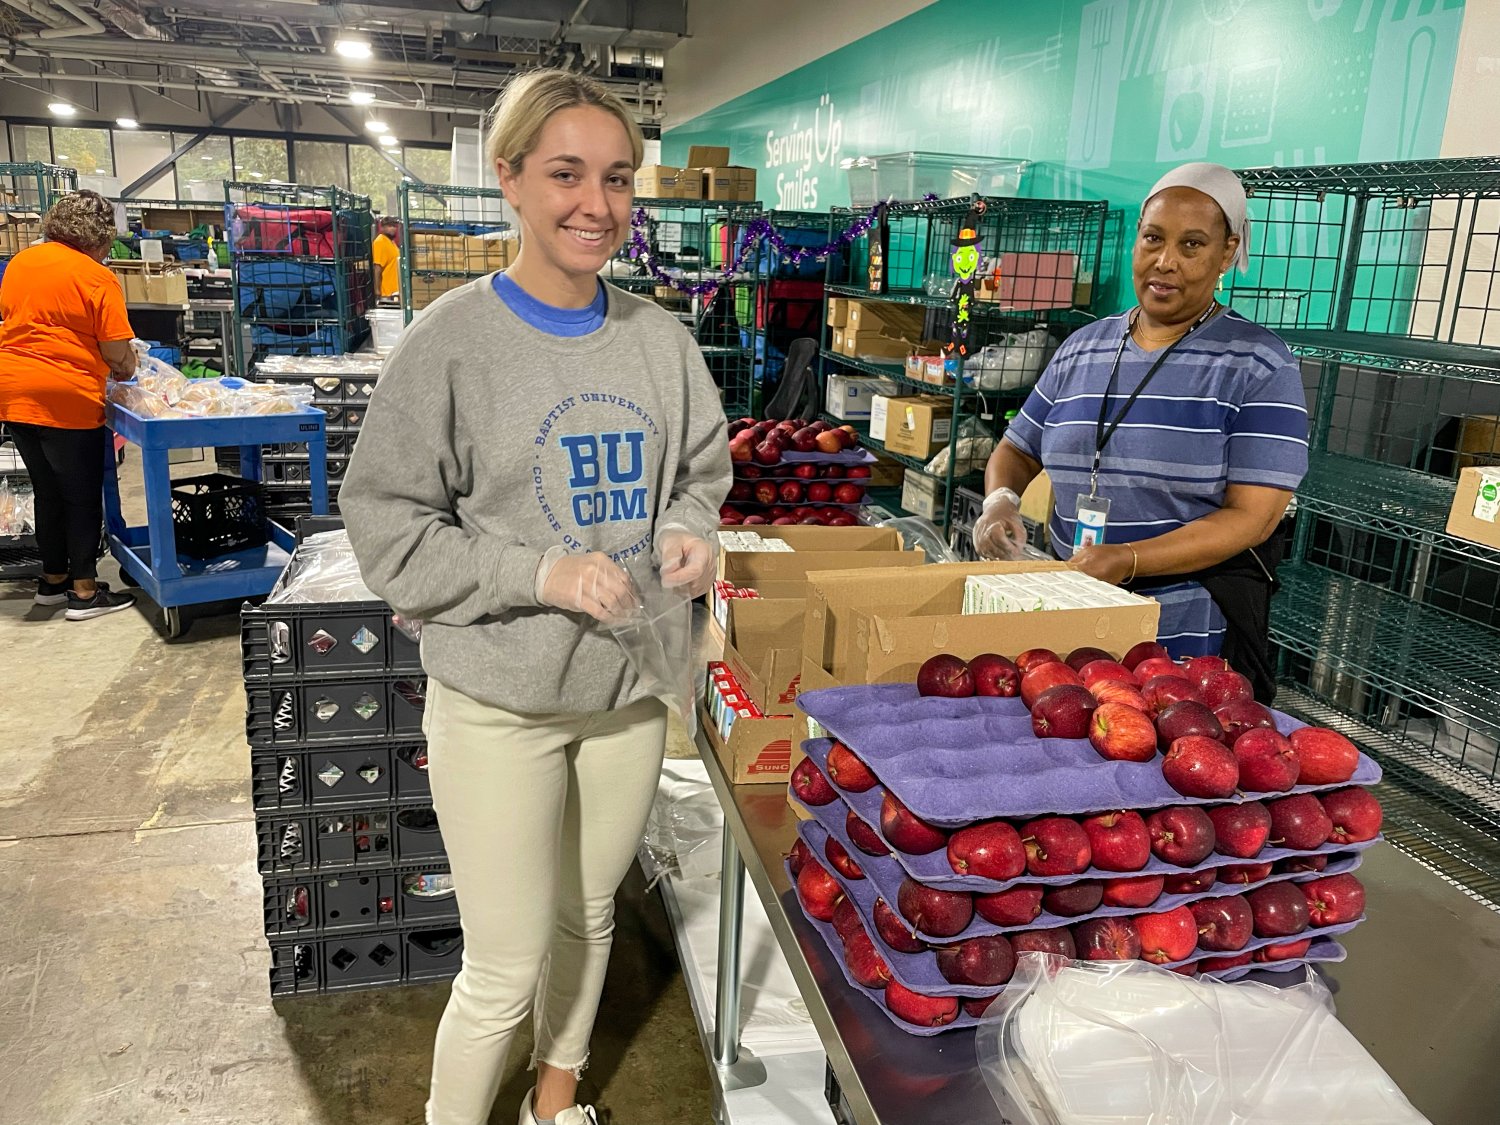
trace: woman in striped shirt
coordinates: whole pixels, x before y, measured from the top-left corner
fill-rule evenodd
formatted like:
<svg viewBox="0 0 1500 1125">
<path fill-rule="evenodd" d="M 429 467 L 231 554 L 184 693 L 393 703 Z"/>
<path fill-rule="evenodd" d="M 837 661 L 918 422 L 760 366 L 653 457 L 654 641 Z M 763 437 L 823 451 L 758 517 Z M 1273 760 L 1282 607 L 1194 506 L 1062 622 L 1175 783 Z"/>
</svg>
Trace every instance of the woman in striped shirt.
<svg viewBox="0 0 1500 1125">
<path fill-rule="evenodd" d="M 1231 266 L 1247 267 L 1250 235 L 1244 191 L 1231 170 L 1215 164 L 1187 164 L 1153 186 L 1142 208 L 1132 254 L 1136 307 L 1083 328 L 1065 340 L 987 464 L 985 509 L 973 533 L 981 557 L 1013 557 L 1025 541 L 1018 496 L 1041 469 L 1048 471 L 1057 501 L 1048 534 L 1056 554 L 1081 571 L 1157 599 L 1162 606 L 1159 641 L 1176 657 L 1220 653 L 1254 681 L 1258 698 L 1275 692 L 1266 639 L 1275 565 L 1284 546 L 1276 531 L 1307 466 L 1307 408 L 1299 365 L 1278 336 L 1217 303 L 1214 289 Z"/>
</svg>

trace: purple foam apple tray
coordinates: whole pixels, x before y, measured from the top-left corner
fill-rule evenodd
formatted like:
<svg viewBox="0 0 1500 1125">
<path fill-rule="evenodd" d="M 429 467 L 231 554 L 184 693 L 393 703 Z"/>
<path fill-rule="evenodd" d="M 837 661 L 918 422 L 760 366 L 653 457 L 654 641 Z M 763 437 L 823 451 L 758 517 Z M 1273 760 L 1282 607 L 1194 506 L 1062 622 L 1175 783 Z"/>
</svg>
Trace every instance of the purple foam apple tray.
<svg viewBox="0 0 1500 1125">
<path fill-rule="evenodd" d="M 837 453 L 784 451 L 781 463 L 793 464 L 808 463 L 845 465 L 874 464 L 877 459 L 874 454 L 865 448 L 857 446 Z"/>
<path fill-rule="evenodd" d="M 873 895 L 859 885 L 864 881 L 847 880 L 824 864 L 853 903 L 862 926 L 889 967 L 893 979 L 915 992 L 968 999 L 998 996 L 1006 987 L 981 987 L 950 984 L 940 973 L 933 953 L 903 954 L 890 949 L 880 938 L 873 922 Z M 981 1018 L 969 1015 L 961 1008 L 955 1021 L 937 1028 L 908 1024 L 887 1008 L 882 990 L 866 987 L 853 978 L 844 960 L 842 943 L 832 925 L 802 912 L 821 937 L 850 987 L 864 994 L 895 1026 L 906 1033 L 924 1037 L 979 1025 Z M 1305 956 L 1281 961 L 1254 964 L 1201 974 L 1227 981 L 1234 981 L 1253 972 L 1285 972 L 1306 964 L 1340 962 L 1347 956 L 1344 947 L 1329 936 L 1352 928 L 1357 922 L 1340 927 L 1329 927 L 1299 935 L 1313 938 Z M 819 826 L 806 821 L 798 830 L 811 848 L 820 835 Z M 1252 949 L 1284 939 L 1254 939 L 1245 949 Z M 1190 960 L 1232 955 L 1221 953 L 1202 953 Z M 795 889 L 789 893 L 796 902 Z M 1039 923 L 1027 928 L 1042 928 Z"/>
<path fill-rule="evenodd" d="M 1217 804 L 1225 801 L 1182 796 L 1165 781 L 1159 757 L 1147 762 L 1103 760 L 1086 739 L 1039 738 L 1033 733 L 1029 711 L 1019 698 L 974 697 L 958 699 L 920 696 L 915 685 L 896 683 L 833 688 L 800 694 L 797 706 L 852 749 L 908 808 L 925 820 L 942 827 L 956 827 L 986 819 L 1082 814 L 1115 809 L 1143 810 L 1178 804 Z M 1354 777 L 1338 786 L 1295 785 L 1293 793 L 1375 784 L 1381 778 L 1380 766 L 1361 752 Z M 1277 711 L 1274 720 L 1284 735 L 1305 724 Z M 1286 794 L 1249 794 L 1238 800 L 1272 798 Z"/>
<path fill-rule="evenodd" d="M 1176 875 L 1233 865 L 1274 862 L 1292 857 L 1324 855 L 1365 850 L 1384 838 L 1379 835 L 1365 842 L 1329 843 L 1307 850 L 1267 847 L 1251 859 L 1234 857 L 1214 851 L 1201 864 L 1185 867 L 1166 862 L 1152 855 L 1144 867 L 1134 871 L 1113 871 L 1092 867 L 1078 874 L 1061 876 L 1035 876 L 1027 874 L 1003 881 L 953 871 L 944 848 L 921 855 L 902 852 L 889 843 L 879 825 L 885 790 L 879 785 L 860 793 L 841 788 L 828 776 L 827 755 L 832 742 L 820 739 L 803 741 L 802 751 L 816 764 L 843 801 L 820 807 L 807 806 L 821 822 L 828 826 L 831 817 L 822 810 L 838 809 L 837 836 L 849 847 L 843 822 L 844 803 L 884 841 L 904 870 L 919 882 L 942 889 L 990 893 L 1024 883 L 1050 885 L 1067 883 L 1086 878 L 1109 879 L 1142 875 Z M 1274 799 L 1288 794 L 1250 794 L 1246 798 Z M 1310 787 L 1306 790 L 1339 788 L 1335 786 Z M 1190 803 L 1183 799 L 1171 803 Z M 1238 803 L 1221 801 L 1213 804 Z"/>
</svg>

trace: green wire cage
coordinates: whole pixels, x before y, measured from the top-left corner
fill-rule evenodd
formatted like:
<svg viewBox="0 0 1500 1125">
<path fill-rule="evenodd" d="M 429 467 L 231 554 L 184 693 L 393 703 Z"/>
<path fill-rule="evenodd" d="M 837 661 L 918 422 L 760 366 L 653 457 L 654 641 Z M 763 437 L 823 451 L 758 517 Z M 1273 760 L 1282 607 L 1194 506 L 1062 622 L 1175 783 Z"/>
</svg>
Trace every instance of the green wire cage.
<svg viewBox="0 0 1500 1125">
<path fill-rule="evenodd" d="M 516 245 L 503 215 L 503 194 L 499 189 L 448 185 L 420 185 L 403 180 L 398 189 L 402 241 L 400 267 L 402 309 L 405 323 L 442 294 L 480 276 L 507 267 Z"/>
</svg>

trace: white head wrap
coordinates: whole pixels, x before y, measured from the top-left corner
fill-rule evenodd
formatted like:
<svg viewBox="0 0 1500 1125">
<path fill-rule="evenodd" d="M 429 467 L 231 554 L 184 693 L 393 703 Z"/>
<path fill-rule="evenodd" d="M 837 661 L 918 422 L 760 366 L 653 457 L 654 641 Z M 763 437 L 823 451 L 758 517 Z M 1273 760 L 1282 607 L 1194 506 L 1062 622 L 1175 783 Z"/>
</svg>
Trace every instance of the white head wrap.
<svg viewBox="0 0 1500 1125">
<path fill-rule="evenodd" d="M 1173 187 L 1187 187 L 1198 191 L 1214 200 L 1224 213 L 1230 231 L 1240 237 L 1235 266 L 1242 272 L 1248 271 L 1251 236 L 1245 191 L 1240 181 L 1233 171 L 1223 165 L 1205 162 L 1196 162 L 1182 165 L 1163 176 L 1150 190 L 1142 207 L 1161 191 Z"/>
</svg>

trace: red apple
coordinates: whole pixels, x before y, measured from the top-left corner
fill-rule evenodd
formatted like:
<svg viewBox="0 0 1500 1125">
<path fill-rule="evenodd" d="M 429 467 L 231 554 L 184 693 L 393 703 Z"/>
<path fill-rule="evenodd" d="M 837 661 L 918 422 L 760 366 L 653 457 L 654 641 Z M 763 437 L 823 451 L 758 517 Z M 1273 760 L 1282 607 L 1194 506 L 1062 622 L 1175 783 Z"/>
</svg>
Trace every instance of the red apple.
<svg viewBox="0 0 1500 1125">
<path fill-rule="evenodd" d="M 969 670 L 974 679 L 976 695 L 988 697 L 1013 697 L 1019 694 L 1020 674 L 1015 664 L 1003 656 L 992 653 L 982 653 L 968 662 Z"/>
<path fill-rule="evenodd" d="M 753 445 L 751 441 L 736 441 L 732 440 L 729 444 L 729 451 L 731 462 L 742 463 L 750 462 L 753 457 Z"/>
<path fill-rule="evenodd" d="M 806 757 L 792 772 L 790 782 L 795 793 L 804 804 L 811 806 L 820 806 L 828 804 L 837 799 L 837 794 L 812 759 Z"/>
<path fill-rule="evenodd" d="M 845 475 L 852 479 L 868 479 L 872 477 L 872 470 L 870 465 L 856 465 L 848 466 Z"/>
<path fill-rule="evenodd" d="M 1295 884 L 1288 882 L 1278 882 L 1251 890 L 1247 896 L 1251 908 L 1256 937 L 1287 937 L 1302 933 L 1309 925 L 1309 912 L 1307 900 Z"/>
<path fill-rule="evenodd" d="M 811 850 L 803 839 L 799 837 L 795 842 L 786 857 L 791 875 L 795 879 L 799 874 L 804 864 L 811 856 Z"/>
<path fill-rule="evenodd" d="M 864 487 L 850 482 L 845 482 L 837 486 L 834 490 L 834 500 L 841 504 L 857 504 L 862 501 L 864 494 Z"/>
<path fill-rule="evenodd" d="M 817 450 L 824 453 L 839 453 L 843 448 L 842 441 L 832 429 L 819 434 L 816 439 Z"/>
<path fill-rule="evenodd" d="M 1321 802 L 1332 824 L 1328 839 L 1335 843 L 1344 844 L 1372 840 L 1379 833 L 1383 819 L 1382 809 L 1377 799 L 1364 788 L 1350 787 L 1322 795 Z"/>
<path fill-rule="evenodd" d="M 871 826 L 870 826 L 851 809 L 846 814 L 846 833 L 858 849 L 868 855 L 884 857 L 890 855 L 890 850 Z"/>
<path fill-rule="evenodd" d="M 1253 699 L 1233 699 L 1214 708 L 1214 713 L 1224 732 L 1224 741 L 1232 747 L 1240 735 L 1252 729 L 1264 729 L 1275 730 L 1275 721 L 1271 710 Z"/>
<path fill-rule="evenodd" d="M 878 780 L 869 767 L 842 742 L 835 741 L 828 752 L 827 759 L 827 775 L 839 788 L 852 792 L 866 792 L 877 784 Z"/>
<path fill-rule="evenodd" d="M 1315 855 L 1291 856 L 1275 862 L 1274 870 L 1279 873 L 1314 873 L 1324 871 L 1328 864 L 1328 857 L 1325 853 Z"/>
<path fill-rule="evenodd" d="M 1147 829 L 1151 839 L 1151 848 L 1157 858 L 1180 867 L 1196 867 L 1213 851 L 1215 840 L 1212 821 L 1204 810 L 1196 806 L 1183 806 L 1161 807 L 1146 816 Z"/>
<path fill-rule="evenodd" d="M 1071 932 L 1065 926 L 1048 929 L 1032 930 L 1016 932 L 1008 935 L 1014 952 L 1018 955 L 1026 951 L 1054 954 L 1072 959 L 1076 957 L 1076 946 Z"/>
<path fill-rule="evenodd" d="M 999 992 L 990 996 L 975 998 L 966 998 L 961 1000 L 961 1006 L 964 1013 L 976 1019 L 983 1018 L 988 1008 L 998 996 Z"/>
<path fill-rule="evenodd" d="M 790 526 L 798 524 L 800 521 L 794 517 L 790 516 L 782 516 L 771 519 L 772 526 Z"/>
<path fill-rule="evenodd" d="M 1356 921 L 1365 911 L 1365 890 L 1362 884 L 1353 874 L 1345 873 L 1297 884 L 1307 901 L 1310 923 L 1315 926 L 1328 926 Z"/>
<path fill-rule="evenodd" d="M 744 517 L 743 524 L 747 526 L 754 525 L 768 525 L 770 521 L 763 516 L 758 514 L 752 514 Z"/>
<path fill-rule="evenodd" d="M 1280 798 L 1269 803 L 1268 807 L 1271 819 L 1271 830 L 1269 842 L 1272 846 L 1304 851 L 1319 847 L 1328 841 L 1334 824 L 1317 797 L 1309 792 Z"/>
<path fill-rule="evenodd" d="M 1110 906 L 1133 908 L 1143 908 L 1155 902 L 1163 894 L 1165 880 L 1162 875 L 1143 875 L 1106 879 L 1103 884 L 1102 904 Z"/>
<path fill-rule="evenodd" d="M 888 790 L 883 797 L 880 828 L 885 840 L 893 847 L 908 854 L 917 855 L 927 854 L 945 847 L 948 839 L 948 832 L 930 824 L 913 813 Z"/>
<path fill-rule="evenodd" d="M 918 670 L 916 682 L 920 695 L 953 698 L 971 697 L 975 692 L 975 681 L 966 662 L 952 654 L 938 654 L 925 661 Z"/>
<path fill-rule="evenodd" d="M 1176 739 L 1191 736 L 1199 736 L 1218 741 L 1222 740 L 1222 728 L 1212 711 L 1204 705 L 1190 700 L 1183 700 L 1169 705 L 1156 714 L 1156 721 L 1159 748 L 1165 752 Z M 1151 698 L 1149 690 L 1143 693 L 1150 704 Z"/>
<path fill-rule="evenodd" d="M 1253 953 L 1247 952 L 1226 957 L 1206 958 L 1197 963 L 1200 972 L 1222 971 L 1243 966 L 1252 963 Z"/>
<path fill-rule="evenodd" d="M 1136 644 L 1129 649 L 1120 662 L 1128 668 L 1134 670 L 1138 664 L 1147 659 L 1170 659 L 1170 655 L 1165 647 L 1154 641 L 1144 641 Z"/>
<path fill-rule="evenodd" d="M 980 876 L 1001 882 L 1015 878 L 1026 871 L 1026 853 L 1019 834 L 1013 826 L 1001 820 L 992 820 L 966 826 L 954 832 L 947 842 L 947 858 L 955 873 Z"/>
<path fill-rule="evenodd" d="M 1023 702 L 1028 709 L 1033 708 L 1041 695 L 1052 688 L 1060 686 L 1083 686 L 1081 677 L 1066 665 L 1059 662 L 1052 662 L 1034 666 L 1028 671 L 1021 672 L 1020 693 Z"/>
<path fill-rule="evenodd" d="M 1088 834 L 1076 821 L 1060 816 L 1048 816 L 1034 819 L 1024 824 L 1020 830 L 1021 839 L 1027 855 L 1027 869 L 1033 876 L 1046 877 L 1080 874 L 1090 867 L 1091 853 Z"/>
<path fill-rule="evenodd" d="M 1104 917 L 1085 920 L 1072 929 L 1079 960 L 1137 960 L 1142 954 L 1141 939 L 1131 919 L 1124 917 Z"/>
<path fill-rule="evenodd" d="M 1035 666 L 1048 663 L 1060 663 L 1062 659 L 1053 651 L 1046 648 L 1034 648 L 1022 652 L 1015 658 L 1015 662 L 1023 677 Z"/>
<path fill-rule="evenodd" d="M 1264 946 L 1254 952 L 1253 960 L 1262 963 L 1296 959 L 1306 955 L 1311 945 L 1311 939 L 1302 939 L 1291 942 L 1277 943 Z"/>
<path fill-rule="evenodd" d="M 806 496 L 808 501 L 819 504 L 825 504 L 833 498 L 833 488 L 825 482 L 820 481 L 807 485 Z"/>
<path fill-rule="evenodd" d="M 1188 678 L 1202 687 L 1209 676 L 1219 672 L 1233 670 L 1224 658 L 1215 655 L 1194 657 L 1186 661 L 1182 669 Z"/>
<path fill-rule="evenodd" d="M 884 998 L 887 1008 L 899 1018 L 913 1025 L 927 1027 L 940 1027 L 952 1022 L 957 1017 L 959 1010 L 959 1001 L 956 997 L 930 996 L 914 992 L 892 980 L 885 988 Z M 826 437 L 834 431 L 819 436 Z"/>
<path fill-rule="evenodd" d="M 1208 808 L 1208 814 L 1215 828 L 1215 850 L 1220 854 L 1234 858 L 1251 859 L 1260 853 L 1267 843 L 1272 824 L 1271 816 L 1265 805 L 1257 800 L 1242 803 L 1221 805 Z"/>
<path fill-rule="evenodd" d="M 1201 693 L 1197 687 L 1183 677 L 1176 675 L 1158 675 L 1147 680 L 1141 688 L 1141 695 L 1147 705 L 1148 713 L 1157 718 L 1167 709 L 1175 704 L 1186 702 L 1201 703 Z"/>
<path fill-rule="evenodd" d="M 1002 926 L 1023 926 L 1034 920 L 1041 912 L 1042 887 L 1034 884 L 1022 884 L 1002 891 L 975 895 L 974 907 L 979 916 L 992 924 Z"/>
<path fill-rule="evenodd" d="M 1139 684 L 1144 685 L 1152 679 L 1162 676 L 1184 679 L 1188 678 L 1182 666 L 1167 657 L 1149 657 L 1139 662 L 1131 669 L 1134 677 Z M 1189 681 L 1195 689 L 1197 684 Z"/>
<path fill-rule="evenodd" d="M 1111 659 L 1093 660 L 1078 671 L 1085 686 L 1090 688 L 1097 682 L 1104 680 L 1114 680 L 1135 686 L 1136 681 L 1128 669 Z"/>
<path fill-rule="evenodd" d="M 746 481 L 735 481 L 731 486 L 727 496 L 728 501 L 747 502 L 753 498 L 753 489 L 750 483 Z"/>
<path fill-rule="evenodd" d="M 1094 697 L 1086 688 L 1076 685 L 1062 685 L 1045 690 L 1031 708 L 1033 732 L 1040 738 L 1083 738 L 1088 736 L 1092 717 L 1097 705 Z M 1022 688 L 1024 696 L 1026 681 L 1023 677 Z M 1057 665 L 1065 670 L 1067 666 Z"/>
<path fill-rule="evenodd" d="M 899 887 L 897 907 L 902 917 L 918 930 L 935 937 L 952 937 L 964 930 L 973 919 L 973 896 L 966 892 L 944 890 L 924 885 L 907 876 Z"/>
<path fill-rule="evenodd" d="M 775 480 L 761 480 L 756 483 L 753 490 L 755 502 L 765 505 L 774 505 L 779 497 L 779 486 Z"/>
<path fill-rule="evenodd" d="M 883 988 L 893 980 L 888 964 L 876 949 L 870 936 L 861 930 L 846 941 L 844 951 L 844 960 L 855 980 L 866 988 L 877 989 Z"/>
<path fill-rule="evenodd" d="M 1286 792 L 1297 783 L 1299 775 L 1299 761 L 1289 741 L 1274 729 L 1255 728 L 1246 731 L 1234 740 L 1232 748 L 1240 767 L 1240 787 L 1247 792 Z"/>
<path fill-rule="evenodd" d="M 728 526 L 733 526 L 741 524 L 744 518 L 737 512 L 731 510 L 725 511 L 721 509 L 720 520 L 721 525 Z"/>
<path fill-rule="evenodd" d="M 938 947 L 936 951 L 937 966 L 944 979 L 953 984 L 986 987 L 1003 985 L 1010 979 L 1015 967 L 1016 958 L 1008 938 L 998 935 L 975 937 L 953 945 Z"/>
<path fill-rule="evenodd" d="M 1151 720 L 1144 712 L 1124 703 L 1110 702 L 1101 704 L 1093 711 L 1088 732 L 1089 741 L 1098 754 L 1105 760 L 1143 762 L 1153 760 L 1157 755 L 1156 730 Z"/>
<path fill-rule="evenodd" d="M 820 526 L 824 524 L 823 517 L 816 515 L 811 515 L 795 521 L 801 525 L 816 526 Z"/>
<path fill-rule="evenodd" d="M 842 942 L 847 943 L 854 934 L 863 933 L 863 925 L 851 900 L 846 895 L 840 897 L 834 908 L 831 923 Z"/>
<path fill-rule="evenodd" d="M 1192 912 L 1184 905 L 1168 911 L 1138 915 L 1133 919 L 1140 941 L 1142 958 L 1156 964 L 1181 961 L 1189 957 L 1197 946 L 1198 936 L 1198 924 Z"/>
<path fill-rule="evenodd" d="M 800 453 L 808 453 L 816 451 L 816 442 L 817 432 L 807 428 L 794 431 L 791 435 L 791 444 L 793 449 Z"/>
<path fill-rule="evenodd" d="M 1099 880 L 1088 879 L 1066 884 L 1045 886 L 1041 900 L 1045 912 L 1061 917 L 1079 917 L 1096 911 L 1102 903 L 1103 887 Z"/>
<path fill-rule="evenodd" d="M 921 953 L 929 947 L 882 898 L 877 898 L 873 913 L 876 930 L 883 942 L 892 949 L 904 953 Z"/>
<path fill-rule="evenodd" d="M 825 525 L 838 527 L 845 526 L 856 526 L 859 522 L 855 516 L 846 512 L 841 512 L 836 514 L 830 515 L 824 518 Z"/>
<path fill-rule="evenodd" d="M 735 470 L 737 477 L 744 480 L 759 480 L 765 475 L 765 471 L 761 466 L 751 464 L 738 466 Z"/>
<path fill-rule="evenodd" d="M 1150 708 L 1144 697 L 1138 689 L 1118 681 L 1106 679 L 1095 682 L 1089 689 L 1099 704 L 1116 703 L 1128 706 L 1145 714 L 1150 718 Z M 1153 750 L 1155 742 L 1153 725 Z"/>
<path fill-rule="evenodd" d="M 804 864 L 797 878 L 798 897 L 807 914 L 820 921 L 831 922 L 837 901 L 843 894 L 841 887 L 828 871 L 815 861 L 809 861 Z"/>
<path fill-rule="evenodd" d="M 1144 820 L 1138 812 L 1125 810 L 1102 813 L 1087 817 L 1081 822 L 1091 849 L 1092 865 L 1102 870 L 1117 872 L 1139 871 L 1151 859 L 1151 838 Z"/>
<path fill-rule="evenodd" d="M 795 466 L 792 473 L 793 477 L 805 481 L 810 481 L 816 479 L 818 475 L 818 466 L 810 463 L 803 463 Z"/>
<path fill-rule="evenodd" d="M 1299 783 L 1311 785 L 1340 784 L 1349 781 L 1358 766 L 1358 750 L 1350 740 L 1335 731 L 1320 727 L 1304 727 L 1293 731 L 1289 740 L 1301 763 Z"/>
<path fill-rule="evenodd" d="M 784 504 L 794 505 L 800 503 L 803 498 L 804 492 L 803 485 L 795 480 L 788 480 L 780 483 L 777 493 L 779 500 Z"/>
<path fill-rule="evenodd" d="M 845 848 L 833 837 L 829 836 L 825 843 L 825 856 L 833 867 L 847 879 L 858 880 L 865 878 L 863 871 L 859 866 L 850 856 Z"/>
<path fill-rule="evenodd" d="M 1211 868 L 1205 870 L 1168 875 L 1164 879 L 1164 893 L 1178 895 L 1197 894 L 1213 886 L 1217 877 L 1216 871 Z"/>
<path fill-rule="evenodd" d="M 1187 796 L 1206 798 L 1227 798 L 1233 794 L 1238 784 L 1238 764 L 1232 752 L 1220 742 L 1204 736 L 1192 735 L 1175 739 L 1168 749 L 1162 764 L 1163 777 L 1174 790 Z"/>
<path fill-rule="evenodd" d="M 1204 703 L 1212 709 L 1217 709 L 1226 703 L 1236 699 L 1253 700 L 1253 687 L 1248 679 L 1239 673 L 1231 671 L 1220 671 L 1209 674 L 1200 681 Z"/>
<path fill-rule="evenodd" d="M 753 453 L 754 460 L 763 465 L 775 465 L 781 461 L 783 450 L 781 444 L 768 440 L 763 440 L 762 442 L 754 446 Z"/>
<path fill-rule="evenodd" d="M 1075 649 L 1069 653 L 1064 662 L 1075 671 L 1082 673 L 1082 669 L 1088 664 L 1097 660 L 1114 661 L 1109 653 L 1096 647 L 1086 646 Z"/>
<path fill-rule="evenodd" d="M 1199 899 L 1187 905 L 1196 923 L 1199 946 L 1206 951 L 1231 952 L 1240 950 L 1250 941 L 1253 929 L 1252 912 L 1248 901 L 1243 895 L 1236 894 Z"/>
<path fill-rule="evenodd" d="M 1217 881 L 1222 883 L 1247 886 L 1262 882 L 1272 874 L 1272 864 L 1268 862 L 1250 864 L 1226 865 L 1217 869 Z"/>
</svg>

